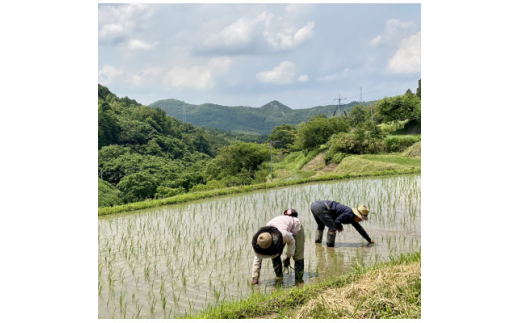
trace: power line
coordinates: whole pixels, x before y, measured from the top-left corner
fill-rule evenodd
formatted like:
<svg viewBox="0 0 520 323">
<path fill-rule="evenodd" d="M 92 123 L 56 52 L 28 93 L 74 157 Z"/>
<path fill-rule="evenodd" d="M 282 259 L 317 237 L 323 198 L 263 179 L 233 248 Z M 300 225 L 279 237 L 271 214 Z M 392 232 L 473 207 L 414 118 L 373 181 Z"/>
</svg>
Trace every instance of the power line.
<svg viewBox="0 0 520 323">
<path fill-rule="evenodd" d="M 365 92 L 365 95 L 380 91 L 391 87 L 407 83 L 412 81 L 417 80 L 417 78 L 413 78 L 399 83 L 395 83 L 378 89 L 367 92 Z M 354 99 L 359 97 L 360 103 L 362 102 L 362 88 L 360 88 L 360 94 L 351 96 L 350 97 L 342 98 L 340 99 L 343 100 Z M 316 100 L 318 101 L 308 102 L 304 102 L 308 105 L 311 104 L 315 104 L 315 102 L 321 102 L 325 103 L 326 102 L 331 102 L 327 100 Z M 336 99 L 332 100 L 335 101 Z"/>
<path fill-rule="evenodd" d="M 367 94 L 379 91 L 385 89 L 398 85 L 400 85 L 417 79 L 415 78 L 413 79 L 409 79 L 411 80 L 404 81 L 400 83 L 392 84 L 388 86 L 375 90 L 368 92 L 364 93 Z"/>
</svg>

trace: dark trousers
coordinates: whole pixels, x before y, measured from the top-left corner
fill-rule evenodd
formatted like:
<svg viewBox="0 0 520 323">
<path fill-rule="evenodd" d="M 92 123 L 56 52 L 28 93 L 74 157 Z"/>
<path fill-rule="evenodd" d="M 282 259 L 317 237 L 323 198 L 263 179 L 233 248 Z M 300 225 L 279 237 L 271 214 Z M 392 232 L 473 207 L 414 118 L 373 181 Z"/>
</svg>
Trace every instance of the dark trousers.
<svg viewBox="0 0 520 323">
<path fill-rule="evenodd" d="M 317 201 L 311 204 L 311 211 L 318 226 L 318 231 L 323 231 L 326 225 L 328 227 L 328 231 L 335 231 L 336 229 L 334 222 L 334 220 L 331 215 L 329 208 L 324 201 Z"/>
<path fill-rule="evenodd" d="M 276 277 L 283 277 L 283 270 L 281 256 L 279 255 L 275 256 L 277 257 L 272 258 L 273 269 L 274 269 Z"/>
</svg>

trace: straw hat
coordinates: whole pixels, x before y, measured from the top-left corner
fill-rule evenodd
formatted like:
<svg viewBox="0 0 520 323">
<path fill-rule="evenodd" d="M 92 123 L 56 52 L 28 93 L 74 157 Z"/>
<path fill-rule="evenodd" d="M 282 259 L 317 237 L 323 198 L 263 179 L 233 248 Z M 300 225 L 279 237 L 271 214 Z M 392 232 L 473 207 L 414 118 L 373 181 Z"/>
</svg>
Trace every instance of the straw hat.
<svg viewBox="0 0 520 323">
<path fill-rule="evenodd" d="M 365 205 L 360 205 L 357 209 L 355 208 L 352 209 L 355 215 L 362 219 L 363 220 L 368 220 L 368 215 L 370 211 Z"/>
<path fill-rule="evenodd" d="M 272 239 L 271 233 L 265 232 L 263 233 L 262 233 L 258 236 L 257 241 L 258 246 L 264 249 L 268 248 L 271 245 Z"/>
</svg>

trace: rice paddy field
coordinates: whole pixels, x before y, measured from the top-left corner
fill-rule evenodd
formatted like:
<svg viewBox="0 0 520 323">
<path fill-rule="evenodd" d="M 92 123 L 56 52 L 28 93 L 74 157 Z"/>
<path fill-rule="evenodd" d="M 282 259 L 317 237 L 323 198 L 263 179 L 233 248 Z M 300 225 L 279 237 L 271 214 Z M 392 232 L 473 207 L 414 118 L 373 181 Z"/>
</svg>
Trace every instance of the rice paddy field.
<svg viewBox="0 0 520 323">
<path fill-rule="evenodd" d="M 269 292 L 278 288 L 290 288 L 295 286 L 293 271 L 289 270 L 281 281 L 276 281 L 270 260 L 264 260 L 259 285 L 250 286 L 254 254 L 251 245 L 251 237 L 274 216 L 281 215 L 284 209 L 291 207 L 297 210 L 305 231 L 305 266 L 304 281 L 300 286 L 345 273 L 356 263 L 370 264 L 388 260 L 393 256 L 418 250 L 421 246 L 421 175 L 405 175 L 400 176 L 355 179 L 307 184 L 240 194 L 157 208 L 136 211 L 98 218 L 98 318 L 176 318 L 185 314 L 194 314 L 206 307 L 218 305 L 222 301 L 243 298 L 254 292 Z M 322 199 L 334 200 L 349 206 L 367 205 L 371 210 L 369 220 L 360 223 L 376 243 L 369 245 L 349 224 L 337 237 L 334 249 L 314 242 L 315 222 L 310 211 L 310 203 Z"/>
</svg>

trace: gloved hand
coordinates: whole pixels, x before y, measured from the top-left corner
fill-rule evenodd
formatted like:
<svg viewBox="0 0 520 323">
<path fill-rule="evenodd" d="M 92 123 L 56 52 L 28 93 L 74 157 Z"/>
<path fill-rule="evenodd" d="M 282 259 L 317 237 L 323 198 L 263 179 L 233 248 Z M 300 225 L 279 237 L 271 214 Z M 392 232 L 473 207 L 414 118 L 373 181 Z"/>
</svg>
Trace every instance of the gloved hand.
<svg viewBox="0 0 520 323">
<path fill-rule="evenodd" d="M 258 283 L 258 279 L 257 278 L 253 278 L 251 285 L 257 285 Z"/>
<path fill-rule="evenodd" d="M 283 260 L 283 264 L 285 268 L 290 266 L 290 257 L 287 257 L 287 258 Z"/>
</svg>

